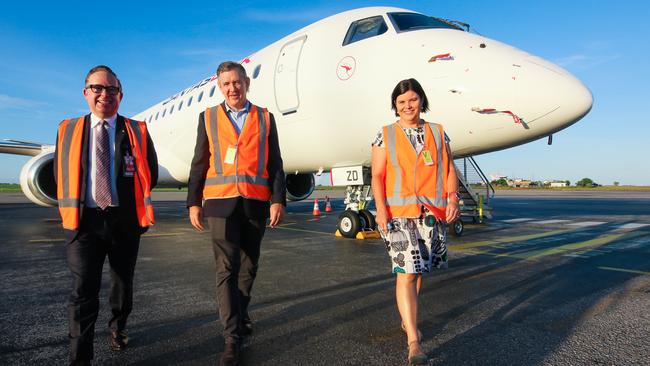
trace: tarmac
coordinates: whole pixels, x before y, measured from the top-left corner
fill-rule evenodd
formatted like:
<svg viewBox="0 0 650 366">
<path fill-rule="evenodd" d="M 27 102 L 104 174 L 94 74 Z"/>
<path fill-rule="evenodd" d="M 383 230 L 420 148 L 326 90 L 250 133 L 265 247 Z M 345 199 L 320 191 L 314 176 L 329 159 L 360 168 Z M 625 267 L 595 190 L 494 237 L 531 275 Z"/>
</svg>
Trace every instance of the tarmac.
<svg viewBox="0 0 650 366">
<path fill-rule="evenodd" d="M 650 192 L 498 192 L 492 202 L 493 218 L 482 224 L 466 223 L 464 236 L 450 238 L 450 268 L 425 275 L 420 301 L 419 327 L 425 336 L 422 344 L 433 365 L 650 365 Z M 244 344 L 242 365 L 406 365 L 407 349 L 394 299 L 394 277 L 390 272 L 391 265 L 382 241 L 335 238 L 336 219 L 344 207 L 340 192 L 317 191 L 317 196 L 332 195 L 334 212 L 312 217 L 313 199 L 289 203 L 284 225 L 268 230 L 263 242 L 260 268 L 250 307 L 255 330 Z M 135 282 L 134 310 L 128 324 L 130 347 L 118 354 L 109 350 L 106 341 L 110 309 L 107 304 L 108 272 L 105 266 L 95 341 L 95 365 L 216 365 L 224 344 L 216 310 L 214 264 L 208 233 L 197 233 L 189 224 L 182 191 L 155 194 L 156 226 L 142 237 Z M 0 198 L 0 274 L 3 283 L 0 289 L 0 365 L 64 365 L 67 361 L 67 334 L 66 303 L 72 283 L 65 257 L 65 244 L 56 209 L 35 206 L 18 195 L 2 194 Z"/>
</svg>

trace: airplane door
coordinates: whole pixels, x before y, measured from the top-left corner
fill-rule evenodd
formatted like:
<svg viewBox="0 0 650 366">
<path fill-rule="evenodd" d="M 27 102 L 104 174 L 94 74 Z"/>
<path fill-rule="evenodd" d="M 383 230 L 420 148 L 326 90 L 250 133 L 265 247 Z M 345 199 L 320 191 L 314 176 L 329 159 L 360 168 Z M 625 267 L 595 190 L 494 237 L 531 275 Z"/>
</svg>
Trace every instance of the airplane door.
<svg viewBox="0 0 650 366">
<path fill-rule="evenodd" d="M 297 73 L 300 55 L 302 48 L 307 36 L 305 35 L 285 44 L 282 48 L 279 54 L 275 69 L 274 78 L 275 94 L 276 104 L 279 111 L 284 114 L 288 114 L 296 111 L 299 105 L 299 101 L 297 81 Z"/>
</svg>

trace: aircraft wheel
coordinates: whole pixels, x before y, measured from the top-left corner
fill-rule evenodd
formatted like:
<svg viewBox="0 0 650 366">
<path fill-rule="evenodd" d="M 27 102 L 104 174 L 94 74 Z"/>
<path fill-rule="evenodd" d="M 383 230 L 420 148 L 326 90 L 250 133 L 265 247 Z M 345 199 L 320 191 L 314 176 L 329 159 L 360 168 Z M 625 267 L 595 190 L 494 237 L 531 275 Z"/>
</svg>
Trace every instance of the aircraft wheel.
<svg viewBox="0 0 650 366">
<path fill-rule="evenodd" d="M 376 228 L 376 223 L 374 215 L 368 210 L 364 209 L 359 211 L 359 215 L 363 222 L 364 223 L 363 228 L 369 230 L 373 230 L 373 232 Z"/>
<path fill-rule="evenodd" d="M 362 227 L 362 224 L 359 215 L 355 212 L 351 210 L 346 210 L 339 216 L 338 221 L 338 229 L 342 236 L 348 238 L 355 238 L 357 233 L 359 232 Z"/>
<path fill-rule="evenodd" d="M 461 236 L 464 230 L 464 226 L 463 222 L 459 219 L 455 221 L 452 226 L 452 232 L 454 236 L 459 237 Z"/>
</svg>

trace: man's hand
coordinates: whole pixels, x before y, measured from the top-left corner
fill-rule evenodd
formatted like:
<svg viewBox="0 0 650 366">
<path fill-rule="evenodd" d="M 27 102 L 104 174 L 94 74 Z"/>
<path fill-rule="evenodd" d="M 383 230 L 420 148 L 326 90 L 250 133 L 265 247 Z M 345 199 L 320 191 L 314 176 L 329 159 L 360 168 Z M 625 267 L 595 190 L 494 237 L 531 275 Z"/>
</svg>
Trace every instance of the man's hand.
<svg viewBox="0 0 650 366">
<path fill-rule="evenodd" d="M 446 212 L 446 222 L 451 223 L 457 220 L 460 216 L 459 203 L 456 201 L 450 201 L 447 203 Z"/>
<path fill-rule="evenodd" d="M 201 206 L 193 206 L 189 207 L 189 215 L 190 221 L 193 227 L 198 231 L 203 231 L 204 227 L 202 221 L 203 217 L 202 208 Z"/>
<path fill-rule="evenodd" d="M 273 228 L 279 224 L 282 220 L 284 215 L 284 208 L 283 204 L 279 203 L 272 203 L 270 207 L 270 221 L 269 225 L 272 229 Z"/>
</svg>

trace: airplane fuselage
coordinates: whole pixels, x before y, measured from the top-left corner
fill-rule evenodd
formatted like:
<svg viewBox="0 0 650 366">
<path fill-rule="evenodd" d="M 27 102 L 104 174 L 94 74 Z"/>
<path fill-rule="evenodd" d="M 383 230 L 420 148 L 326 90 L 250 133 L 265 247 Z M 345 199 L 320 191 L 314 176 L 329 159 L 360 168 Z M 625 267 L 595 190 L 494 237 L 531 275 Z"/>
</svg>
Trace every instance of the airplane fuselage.
<svg viewBox="0 0 650 366">
<path fill-rule="evenodd" d="M 580 81 L 558 66 L 505 44 L 452 27 L 401 30 L 393 15 L 413 12 L 392 8 L 365 8 L 332 16 L 300 30 L 241 60 L 252 80 L 248 98 L 254 103 L 268 108 L 276 117 L 286 172 L 313 172 L 342 166 L 369 165 L 371 140 L 381 127 L 397 120 L 390 106 L 390 93 L 399 80 L 414 77 L 422 84 L 429 99 L 431 111 L 422 115 L 426 120 L 443 124 L 450 139 L 455 156 L 467 156 L 503 149 L 547 136 L 577 121 L 589 111 L 592 100 L 590 92 Z M 163 166 L 168 173 L 163 179 L 182 184 L 187 182 L 199 112 L 224 100 L 217 87 L 216 77 L 211 76 L 169 99 L 135 116 L 148 122 Z M 383 33 L 345 44 L 346 36 L 357 21 L 375 18 L 387 28 Z"/>
<path fill-rule="evenodd" d="M 276 118 L 289 198 L 305 199 L 315 187 L 312 173 L 339 167 L 370 166 L 371 141 L 382 126 L 397 121 L 389 100 L 393 88 L 401 80 L 414 77 L 423 85 L 431 110 L 423 115 L 424 120 L 443 124 L 455 157 L 469 156 L 503 149 L 548 136 L 576 122 L 589 112 L 593 100 L 590 91 L 570 73 L 550 62 L 500 42 L 468 32 L 446 21 L 398 8 L 375 7 L 352 10 L 326 18 L 293 33 L 241 60 L 251 81 L 248 97 L 254 104 L 268 108 Z M 212 75 L 132 117 L 147 122 L 158 153 L 160 168 L 159 185 L 181 186 L 187 183 L 196 137 L 199 113 L 223 101 L 216 76 Z M 51 205 L 56 203 L 54 183 L 48 176 L 52 157 L 51 147 L 44 147 L 40 153 L 31 146 L 22 146 L 35 157 L 26 164 L 21 175 L 21 185 L 26 195 L 37 204 Z M 15 152 L 18 146 L 7 143 L 6 152 Z"/>
</svg>

